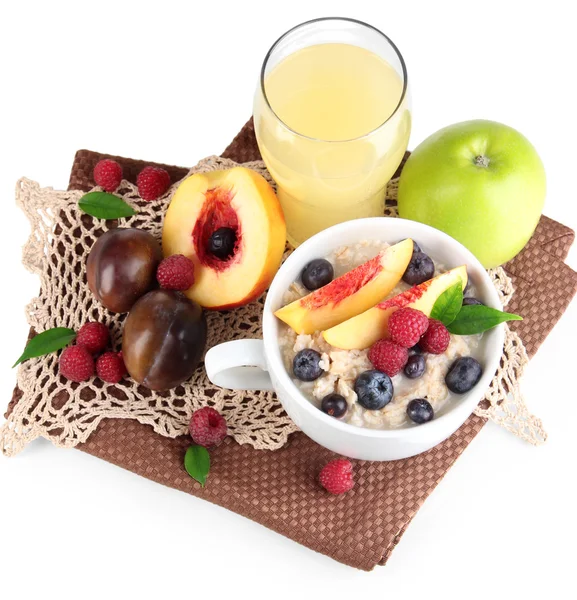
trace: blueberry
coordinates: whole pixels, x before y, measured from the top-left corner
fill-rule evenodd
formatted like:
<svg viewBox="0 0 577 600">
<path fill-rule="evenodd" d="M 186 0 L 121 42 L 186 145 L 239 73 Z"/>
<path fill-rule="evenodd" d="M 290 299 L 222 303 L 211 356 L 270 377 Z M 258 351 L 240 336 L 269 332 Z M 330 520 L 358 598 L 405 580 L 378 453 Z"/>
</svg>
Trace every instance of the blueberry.
<svg viewBox="0 0 577 600">
<path fill-rule="evenodd" d="M 409 402 L 407 406 L 407 415 L 412 421 L 418 424 L 422 424 L 432 420 L 434 417 L 434 410 L 430 403 L 426 399 L 420 398 L 418 399 L 414 399 Z"/>
<path fill-rule="evenodd" d="M 467 298 L 463 298 L 462 306 L 477 305 L 484 305 L 484 303 L 477 299 L 472 297 L 465 297 Z"/>
<path fill-rule="evenodd" d="M 404 368 L 404 372 L 407 377 L 411 379 L 415 379 L 421 377 L 424 373 L 426 368 L 426 364 L 425 357 L 420 354 L 414 354 L 408 358 L 408 360 Z"/>
<path fill-rule="evenodd" d="M 226 260 L 233 254 L 236 241 L 236 233 L 234 229 L 226 227 L 222 227 L 213 232 L 213 233 L 210 237 L 208 243 L 208 252 L 221 260 Z"/>
<path fill-rule="evenodd" d="M 390 402 L 393 396 L 393 384 L 389 376 L 382 372 L 377 370 L 370 370 L 364 372 L 356 378 L 354 389 L 358 397 L 358 401 L 360 405 L 369 410 L 380 410 Z"/>
<path fill-rule="evenodd" d="M 456 360 L 450 368 L 445 378 L 445 383 L 450 391 L 457 394 L 464 394 L 473 388 L 478 382 L 482 375 L 482 367 L 478 361 L 471 357 L 463 357 Z"/>
<path fill-rule="evenodd" d="M 418 343 L 409 349 L 409 354 L 412 355 L 417 354 L 421 354 L 424 352 L 423 351 L 420 345 Z"/>
<path fill-rule="evenodd" d="M 328 261 L 324 259 L 314 259 L 305 266 L 302 272 L 301 277 L 302 283 L 308 290 L 313 291 L 322 287 L 332 281 L 334 276 L 334 270 L 332 264 Z"/>
<path fill-rule="evenodd" d="M 336 418 L 341 418 L 346 413 L 348 406 L 346 400 L 342 395 L 335 393 L 331 393 L 323 398 L 321 404 L 321 410 L 328 415 L 332 416 Z"/>
<path fill-rule="evenodd" d="M 435 268 L 432 259 L 426 254 L 422 252 L 416 252 L 413 255 L 403 276 L 403 281 L 412 286 L 417 285 L 432 278 L 434 276 Z"/>
<path fill-rule="evenodd" d="M 296 354 L 293 360 L 293 373 L 299 380 L 308 382 L 316 380 L 323 374 L 323 370 L 320 365 L 321 356 L 317 351 L 310 349 L 303 349 Z"/>
</svg>

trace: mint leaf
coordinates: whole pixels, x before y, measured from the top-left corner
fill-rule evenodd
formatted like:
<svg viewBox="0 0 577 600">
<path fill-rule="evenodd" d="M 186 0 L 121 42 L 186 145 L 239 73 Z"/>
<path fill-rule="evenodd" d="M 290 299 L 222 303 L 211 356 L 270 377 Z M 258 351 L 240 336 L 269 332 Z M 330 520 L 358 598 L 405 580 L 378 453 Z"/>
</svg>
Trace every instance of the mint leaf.
<svg viewBox="0 0 577 600">
<path fill-rule="evenodd" d="M 450 333 L 458 335 L 469 335 L 481 333 L 490 329 L 504 322 L 514 320 L 522 320 L 522 317 L 518 315 L 504 312 L 498 310 L 484 305 L 470 305 L 462 307 L 454 321 L 448 327 Z"/>
<path fill-rule="evenodd" d="M 58 350 L 66 346 L 75 339 L 76 335 L 75 330 L 60 327 L 47 330 L 37 335 L 29 341 L 19 359 L 14 363 L 13 368 L 28 359 L 45 355 Z"/>
<path fill-rule="evenodd" d="M 430 317 L 440 321 L 447 326 L 454 321 L 461 309 L 463 300 L 462 282 L 459 278 L 459 282 L 451 286 L 442 293 L 437 299 L 431 311 Z"/>
<path fill-rule="evenodd" d="M 118 196 L 104 192 L 97 191 L 85 194 L 79 201 L 79 208 L 84 212 L 99 219 L 114 219 L 136 215 L 136 211 Z"/>
<path fill-rule="evenodd" d="M 184 460 L 184 465 L 187 473 L 204 487 L 210 468 L 210 457 L 208 451 L 205 447 L 197 445 L 192 445 L 187 449 Z"/>
</svg>

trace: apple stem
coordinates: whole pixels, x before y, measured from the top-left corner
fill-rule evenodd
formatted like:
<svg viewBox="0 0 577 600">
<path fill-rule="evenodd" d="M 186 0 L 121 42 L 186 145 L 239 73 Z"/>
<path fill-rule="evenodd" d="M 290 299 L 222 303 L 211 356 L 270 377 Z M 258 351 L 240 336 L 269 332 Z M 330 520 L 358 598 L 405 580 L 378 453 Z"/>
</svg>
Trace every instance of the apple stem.
<svg viewBox="0 0 577 600">
<path fill-rule="evenodd" d="M 475 165 L 479 167 L 483 167 L 485 168 L 489 166 L 489 159 L 485 156 L 481 155 L 477 155 L 474 160 Z"/>
</svg>

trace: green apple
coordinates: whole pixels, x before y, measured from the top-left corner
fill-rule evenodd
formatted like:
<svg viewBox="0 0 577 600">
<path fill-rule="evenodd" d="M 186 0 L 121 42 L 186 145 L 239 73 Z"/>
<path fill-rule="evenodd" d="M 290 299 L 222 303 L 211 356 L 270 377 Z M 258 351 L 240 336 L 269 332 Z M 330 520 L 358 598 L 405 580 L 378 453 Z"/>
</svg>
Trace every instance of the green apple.
<svg viewBox="0 0 577 600">
<path fill-rule="evenodd" d="M 440 130 L 421 143 L 410 156 L 402 171 L 398 192 L 398 210 L 401 217 L 425 223 L 447 233 L 467 247 L 487 269 L 503 264 L 519 253 L 528 242 L 538 223 L 545 199 L 546 179 L 543 164 L 533 145 L 515 129 L 496 122 L 485 120 L 474 120 L 455 124 Z"/>
</svg>

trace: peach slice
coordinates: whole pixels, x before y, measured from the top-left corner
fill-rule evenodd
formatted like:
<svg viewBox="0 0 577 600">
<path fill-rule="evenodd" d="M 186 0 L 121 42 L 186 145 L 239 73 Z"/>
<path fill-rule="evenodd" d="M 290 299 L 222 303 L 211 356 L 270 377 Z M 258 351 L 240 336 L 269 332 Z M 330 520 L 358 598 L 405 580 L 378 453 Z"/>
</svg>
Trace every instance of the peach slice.
<svg viewBox="0 0 577 600">
<path fill-rule="evenodd" d="M 332 327 L 365 311 L 389 293 L 401 278 L 412 256 L 413 243 L 410 238 L 388 248 L 363 264 L 304 297 L 291 303 L 276 311 L 275 315 L 298 333 L 309 334 Z"/>
<path fill-rule="evenodd" d="M 237 167 L 228 170 L 194 174 L 182 182 L 173 197 L 165 217 L 162 239 L 164 255 L 183 254 L 193 261 L 195 268 L 195 284 L 185 292 L 188 298 L 206 308 L 218 310 L 229 309 L 246 304 L 257 299 L 270 284 L 280 265 L 286 242 L 286 228 L 281 206 L 272 188 L 261 175 L 247 168 Z M 221 259 L 208 250 L 209 241 L 214 232 L 222 228 L 228 228 L 234 231 L 234 248 L 230 256 Z"/>
<path fill-rule="evenodd" d="M 391 314 L 399 308 L 410 307 L 421 311 L 429 316 L 437 298 L 447 289 L 461 280 L 464 289 L 468 279 L 466 266 L 460 266 L 437 276 L 404 292 L 382 302 L 360 314 L 342 323 L 323 332 L 324 339 L 330 344 L 338 348 L 347 350 L 368 348 L 380 339 L 388 337 L 388 320 Z"/>
</svg>

